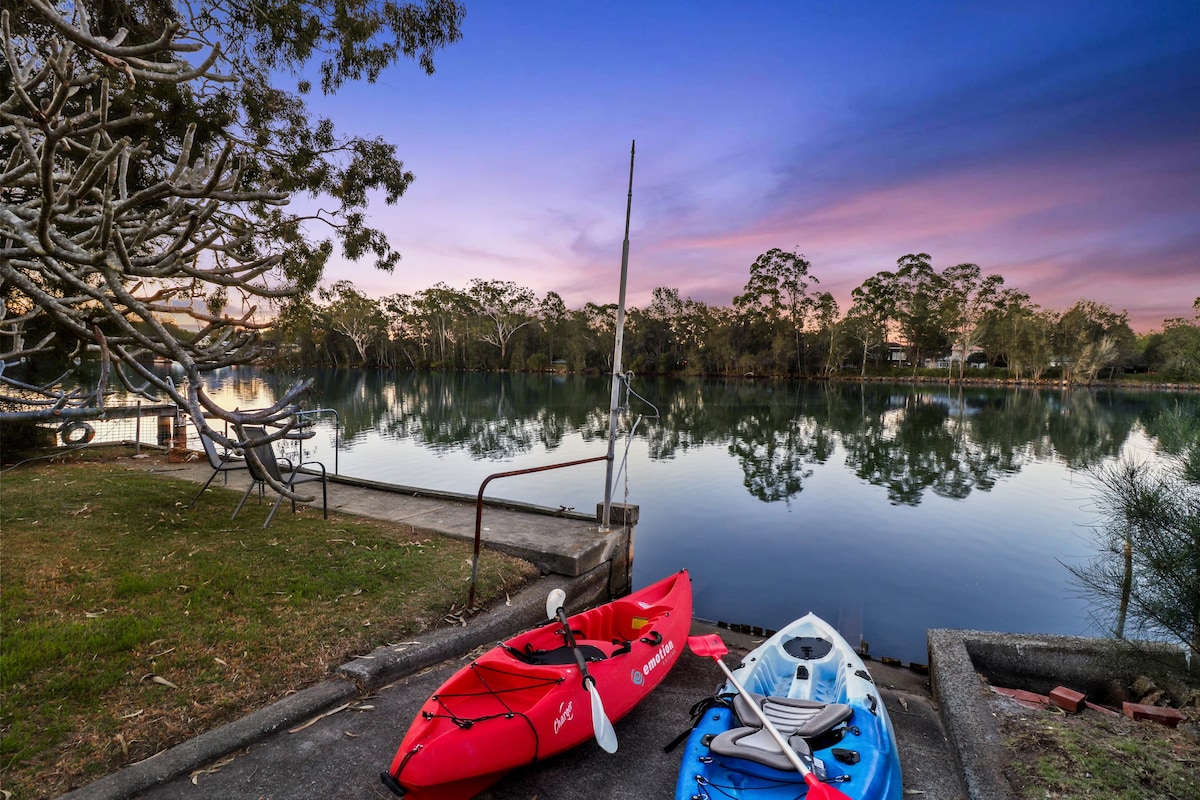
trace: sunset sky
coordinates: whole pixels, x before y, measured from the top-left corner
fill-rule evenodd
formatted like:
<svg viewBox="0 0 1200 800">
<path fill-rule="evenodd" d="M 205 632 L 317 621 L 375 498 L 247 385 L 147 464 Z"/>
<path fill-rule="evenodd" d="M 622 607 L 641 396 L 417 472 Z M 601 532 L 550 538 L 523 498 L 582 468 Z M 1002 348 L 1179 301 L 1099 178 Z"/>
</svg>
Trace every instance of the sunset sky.
<svg viewBox="0 0 1200 800">
<path fill-rule="evenodd" d="M 1064 310 L 1082 297 L 1127 310 L 1135 330 L 1146 332 L 1173 316 L 1193 317 L 1192 302 L 1200 293 L 1200 2 L 1009 1 L 791 2 L 467 2 L 464 39 L 438 55 L 433 77 L 408 62 L 391 70 L 375 85 L 354 86 L 313 105 L 346 132 L 389 140 L 417 179 L 398 205 L 372 204 L 371 223 L 386 230 L 404 258 L 392 275 L 337 260 L 326 280 L 349 278 L 368 295 L 419 291 L 439 281 L 464 289 L 472 278 L 511 280 L 538 292 L 557 291 L 571 308 L 617 300 L 631 141 L 636 140 L 629 290 L 630 305 L 646 305 L 653 287 L 666 286 L 709 304 L 728 305 L 743 288 L 756 255 L 774 247 L 803 252 L 814 274 L 846 310 L 851 289 L 909 252 L 929 252 L 935 269 L 972 261 L 1047 308 Z"/>
</svg>

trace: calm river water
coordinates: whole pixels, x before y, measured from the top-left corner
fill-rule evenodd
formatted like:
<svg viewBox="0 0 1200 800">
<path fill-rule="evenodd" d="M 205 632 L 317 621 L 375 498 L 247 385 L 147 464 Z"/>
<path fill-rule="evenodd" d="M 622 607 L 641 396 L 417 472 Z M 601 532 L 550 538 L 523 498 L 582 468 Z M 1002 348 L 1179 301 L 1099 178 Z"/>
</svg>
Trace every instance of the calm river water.
<svg viewBox="0 0 1200 800">
<path fill-rule="evenodd" d="M 1093 491 L 1084 468 L 1122 457 L 1154 458 L 1154 444 L 1143 431 L 1144 421 L 1177 404 L 1196 414 L 1200 397 L 1133 391 L 968 388 L 879 384 L 635 379 L 632 399 L 617 442 L 618 462 L 628 456 L 613 497 L 642 507 L 635 545 L 634 580 L 639 587 L 683 566 L 693 574 L 697 617 L 774 629 L 810 610 L 836 624 L 852 643 L 866 638 L 872 654 L 925 663 L 925 629 L 938 627 L 1063 634 L 1099 634 L 1108 622 L 1073 583 L 1067 567 L 1092 557 Z M 342 425 L 338 472 L 391 483 L 473 494 L 489 474 L 606 454 L 610 387 L 606 377 L 315 371 L 316 385 L 307 407 L 337 409 Z M 491 482 L 488 495 L 589 512 L 604 498 L 604 462 Z M 291 377 L 238 367 L 217 375 L 209 389 L 228 407 L 265 405 Z M 305 456 L 335 466 L 332 416 L 323 418 Z"/>
</svg>

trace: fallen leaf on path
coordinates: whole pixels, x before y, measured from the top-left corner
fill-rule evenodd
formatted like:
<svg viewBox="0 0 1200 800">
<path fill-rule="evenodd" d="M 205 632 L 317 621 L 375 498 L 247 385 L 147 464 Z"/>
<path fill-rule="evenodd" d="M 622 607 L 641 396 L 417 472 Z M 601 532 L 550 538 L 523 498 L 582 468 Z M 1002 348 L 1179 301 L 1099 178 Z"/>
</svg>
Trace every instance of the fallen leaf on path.
<svg viewBox="0 0 1200 800">
<path fill-rule="evenodd" d="M 322 719 L 349 708 L 351 704 L 347 703 L 332 709 L 319 715 L 296 727 L 288 730 L 288 734 L 294 734 L 309 727 Z"/>
<path fill-rule="evenodd" d="M 199 776 L 205 774 L 214 774 L 237 758 L 237 753 L 226 757 L 210 766 L 193 771 L 190 776 L 192 785 L 197 785 Z"/>
</svg>

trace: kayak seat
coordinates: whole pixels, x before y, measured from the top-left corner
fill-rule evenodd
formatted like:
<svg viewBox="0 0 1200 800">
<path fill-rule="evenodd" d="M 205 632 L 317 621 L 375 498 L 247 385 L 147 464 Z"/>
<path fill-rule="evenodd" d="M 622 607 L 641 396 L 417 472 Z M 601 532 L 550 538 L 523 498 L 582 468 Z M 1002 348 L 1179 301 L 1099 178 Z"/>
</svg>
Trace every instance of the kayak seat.
<svg viewBox="0 0 1200 800">
<path fill-rule="evenodd" d="M 722 757 L 737 758 L 752 761 L 780 771 L 794 771 L 791 761 L 780 749 L 768 731 L 760 727 L 745 726 L 732 729 L 721 733 L 713 738 L 709 743 L 709 751 Z M 794 736 L 787 741 L 806 764 L 812 766 L 812 751 L 802 737 Z"/>
<path fill-rule="evenodd" d="M 506 651 L 523 662 L 532 665 L 566 665 L 575 663 L 575 657 L 571 647 L 567 645 L 549 650 L 533 650 L 525 651 L 505 645 Z M 605 660 L 607 656 L 600 648 L 587 644 L 577 644 L 587 662 L 593 662 Z"/>
<path fill-rule="evenodd" d="M 801 699 L 759 695 L 750 693 L 749 698 L 739 693 L 733 699 L 733 709 L 742 725 L 757 728 L 762 727 L 750 706 L 751 702 L 755 703 L 780 732 L 786 735 L 796 735 L 805 739 L 814 739 L 852 717 L 853 709 L 848 704 L 830 703 Z"/>
</svg>

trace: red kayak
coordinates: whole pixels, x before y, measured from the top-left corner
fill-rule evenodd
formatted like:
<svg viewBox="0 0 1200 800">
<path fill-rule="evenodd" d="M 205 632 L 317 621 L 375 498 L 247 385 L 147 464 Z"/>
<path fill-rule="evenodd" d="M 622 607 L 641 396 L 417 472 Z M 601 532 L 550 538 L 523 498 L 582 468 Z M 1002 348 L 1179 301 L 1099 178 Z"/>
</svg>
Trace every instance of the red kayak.
<svg viewBox="0 0 1200 800">
<path fill-rule="evenodd" d="M 691 626 L 692 602 L 690 578 L 684 570 L 623 598 L 570 617 L 558 609 L 558 619 L 501 643 L 458 671 L 425 702 L 404 738 L 387 773 L 380 775 L 386 787 L 407 800 L 471 798 L 515 768 L 544 759 L 595 738 L 610 752 L 617 744 L 609 721 L 622 719 L 661 682 L 684 650 Z M 562 602 L 552 594 L 547 615 Z"/>
</svg>

